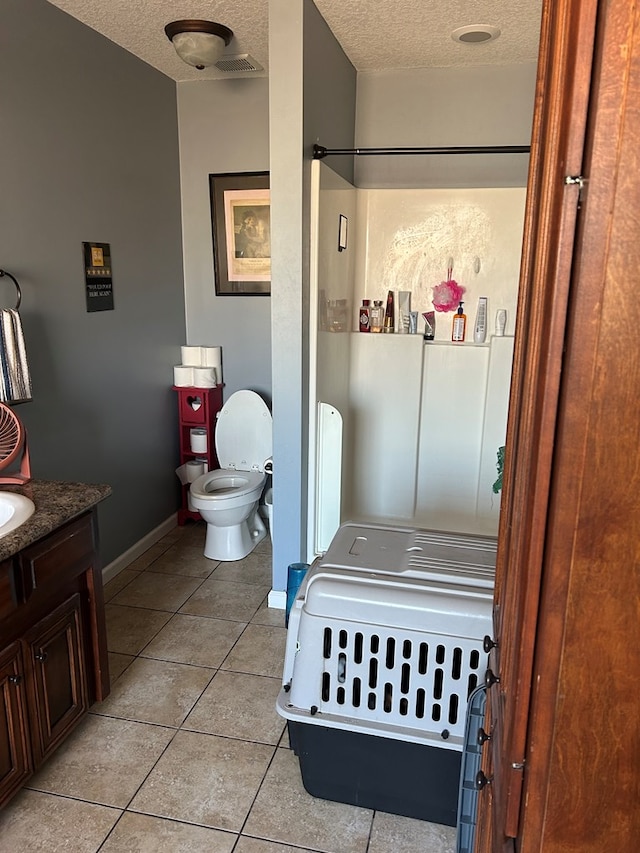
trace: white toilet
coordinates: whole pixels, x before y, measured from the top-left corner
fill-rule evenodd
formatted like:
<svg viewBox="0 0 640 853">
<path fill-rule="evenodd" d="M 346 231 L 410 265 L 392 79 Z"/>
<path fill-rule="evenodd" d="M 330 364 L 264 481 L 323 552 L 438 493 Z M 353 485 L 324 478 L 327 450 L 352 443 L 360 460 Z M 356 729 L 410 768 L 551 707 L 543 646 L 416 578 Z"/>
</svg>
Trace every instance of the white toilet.
<svg viewBox="0 0 640 853">
<path fill-rule="evenodd" d="M 207 524 L 204 556 L 210 559 L 225 561 L 239 560 L 247 556 L 266 535 L 266 528 L 258 512 L 259 502 L 271 464 L 272 446 L 272 419 L 270 411 L 262 398 L 253 391 L 241 390 L 233 394 L 219 412 L 215 432 L 215 445 L 220 468 L 200 476 L 190 485 L 190 503 L 201 515 Z"/>
</svg>

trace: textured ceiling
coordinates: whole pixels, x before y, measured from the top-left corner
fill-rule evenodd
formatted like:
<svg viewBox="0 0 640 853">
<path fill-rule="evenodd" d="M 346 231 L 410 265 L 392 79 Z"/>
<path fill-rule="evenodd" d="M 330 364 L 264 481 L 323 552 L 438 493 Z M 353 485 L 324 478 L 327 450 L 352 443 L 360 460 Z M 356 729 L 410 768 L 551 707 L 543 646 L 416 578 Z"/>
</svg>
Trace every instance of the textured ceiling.
<svg viewBox="0 0 640 853">
<path fill-rule="evenodd" d="M 537 57 L 541 0 L 345 0 L 315 0 L 315 4 L 356 69 L 365 71 L 535 62 Z M 176 81 L 214 79 L 228 76 L 213 68 L 198 71 L 180 61 L 164 33 L 164 26 L 171 21 L 183 18 L 200 18 L 225 24 L 233 30 L 234 38 L 224 54 L 249 54 L 268 71 L 268 0 L 115 0 L 48 0 L 53 4 L 81 21 Z M 490 24 L 502 30 L 499 39 L 486 44 L 460 44 L 450 37 L 455 28 L 473 24 Z"/>
</svg>

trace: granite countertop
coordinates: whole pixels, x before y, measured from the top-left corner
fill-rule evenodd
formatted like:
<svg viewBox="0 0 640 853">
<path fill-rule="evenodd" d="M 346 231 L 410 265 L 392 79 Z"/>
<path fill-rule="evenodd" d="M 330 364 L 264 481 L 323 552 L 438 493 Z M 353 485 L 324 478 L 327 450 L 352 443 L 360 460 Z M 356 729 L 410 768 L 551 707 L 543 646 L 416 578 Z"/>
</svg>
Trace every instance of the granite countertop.
<svg viewBox="0 0 640 853">
<path fill-rule="evenodd" d="M 32 480 L 24 486 L 12 485 L 0 485 L 0 491 L 17 492 L 32 500 L 36 508 L 34 514 L 20 526 L 0 539 L 0 560 L 7 559 L 34 542 L 52 532 L 68 521 L 94 506 L 111 494 L 111 487 L 103 484 L 91 484 L 56 481 Z"/>
</svg>

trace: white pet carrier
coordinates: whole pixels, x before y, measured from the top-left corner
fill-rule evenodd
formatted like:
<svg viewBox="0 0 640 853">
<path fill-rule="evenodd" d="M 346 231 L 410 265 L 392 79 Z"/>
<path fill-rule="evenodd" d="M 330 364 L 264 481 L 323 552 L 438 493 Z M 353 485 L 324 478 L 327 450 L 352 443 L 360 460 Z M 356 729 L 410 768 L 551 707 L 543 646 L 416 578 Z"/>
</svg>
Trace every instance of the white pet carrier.
<svg viewBox="0 0 640 853">
<path fill-rule="evenodd" d="M 496 545 L 493 538 L 394 527 L 345 524 L 339 529 L 326 555 L 311 566 L 290 612 L 282 689 L 277 702 L 278 712 L 288 720 L 292 744 L 299 756 L 305 787 L 317 795 L 455 824 L 460 762 L 464 741 L 467 698 L 483 679 L 487 663 L 482 638 L 491 632 L 492 602 Z M 377 769 L 379 781 L 358 769 L 357 795 L 344 790 L 351 763 L 366 767 L 364 756 L 382 745 L 385 764 Z M 425 797 L 417 790 L 418 807 L 407 805 L 403 787 L 415 788 L 413 776 L 404 772 L 415 757 L 417 775 L 429 776 L 429 763 L 436 769 L 432 793 Z M 349 768 L 326 767 L 326 757 L 339 730 L 339 756 L 347 749 Z M 392 779 L 396 750 L 403 750 L 397 764 L 403 780 Z M 445 787 L 450 792 L 435 810 L 428 803 L 441 796 Z M 386 789 L 394 786 L 399 807 L 386 796 Z M 341 776 L 339 796 L 333 789 L 332 776 Z M 345 742 L 345 732 L 353 735 Z"/>
</svg>

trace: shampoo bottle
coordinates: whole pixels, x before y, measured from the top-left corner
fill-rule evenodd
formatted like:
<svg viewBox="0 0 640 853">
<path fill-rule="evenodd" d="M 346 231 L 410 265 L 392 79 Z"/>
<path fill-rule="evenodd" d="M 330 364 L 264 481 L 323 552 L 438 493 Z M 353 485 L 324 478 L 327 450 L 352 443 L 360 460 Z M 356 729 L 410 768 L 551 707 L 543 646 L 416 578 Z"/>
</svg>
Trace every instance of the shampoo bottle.
<svg viewBox="0 0 640 853">
<path fill-rule="evenodd" d="M 452 341 L 457 342 L 462 342 L 465 340 L 466 324 L 466 316 L 463 312 L 463 302 L 461 301 L 458 307 L 457 313 L 454 315 L 452 327 Z"/>
<path fill-rule="evenodd" d="M 480 297 L 479 299 L 474 330 L 474 342 L 477 344 L 481 344 L 485 342 L 486 338 L 487 312 L 487 297 Z"/>
</svg>

